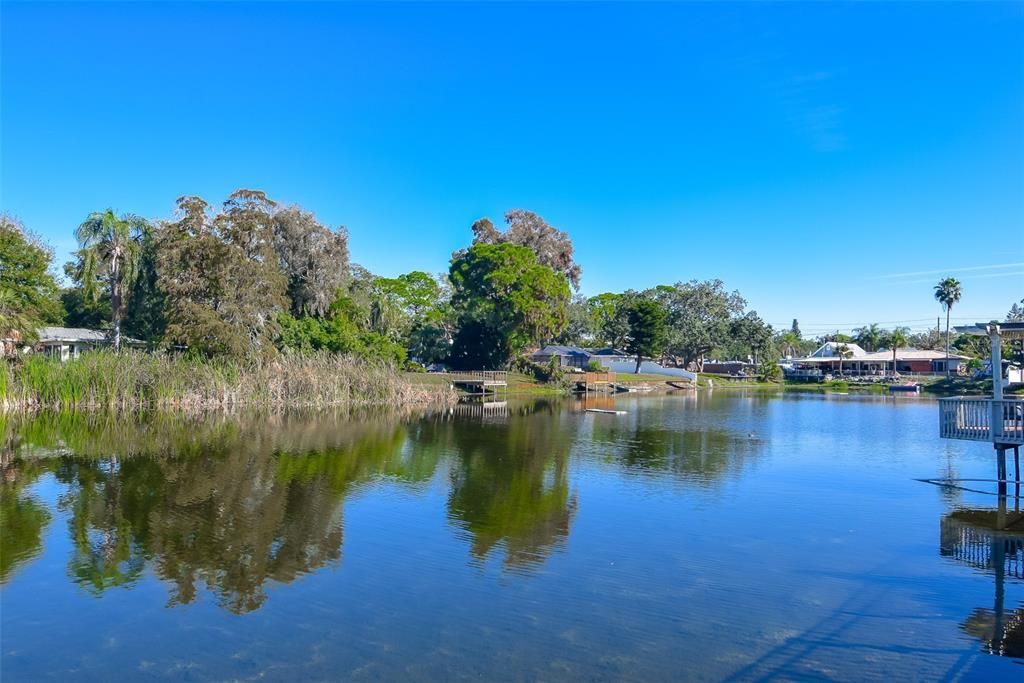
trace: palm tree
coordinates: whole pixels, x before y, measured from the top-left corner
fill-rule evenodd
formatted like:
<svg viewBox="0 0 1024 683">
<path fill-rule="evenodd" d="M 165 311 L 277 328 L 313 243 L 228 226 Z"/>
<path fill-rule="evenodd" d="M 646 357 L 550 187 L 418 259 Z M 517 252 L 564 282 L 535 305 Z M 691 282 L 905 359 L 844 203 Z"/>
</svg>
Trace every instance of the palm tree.
<svg viewBox="0 0 1024 683">
<path fill-rule="evenodd" d="M 934 297 L 944 307 L 946 314 L 946 334 L 945 336 L 946 374 L 947 380 L 949 377 L 950 318 L 950 311 L 954 304 L 958 303 L 961 298 L 962 292 L 960 282 L 951 276 L 940 281 L 934 288 Z"/>
<path fill-rule="evenodd" d="M 887 334 L 886 338 L 887 342 L 892 348 L 893 360 L 893 375 L 897 374 L 896 366 L 897 360 L 897 350 L 908 343 L 907 334 L 910 329 L 903 327 L 897 327 Z"/>
<path fill-rule="evenodd" d="M 798 335 L 791 331 L 788 331 L 779 337 L 779 341 L 782 345 L 785 351 L 789 357 L 795 357 L 799 351 L 801 341 Z"/>
<path fill-rule="evenodd" d="M 124 294 L 136 278 L 141 255 L 142 236 L 151 227 L 144 219 L 132 214 L 123 214 L 119 217 L 111 209 L 101 212 L 94 212 L 77 228 L 76 233 L 80 248 L 78 254 L 81 259 L 81 278 L 86 294 L 98 298 L 98 286 L 102 278 L 109 286 L 112 311 L 112 340 L 115 350 L 119 350 L 121 343 L 121 322 L 124 316 L 125 302 Z"/>
<path fill-rule="evenodd" d="M 838 356 L 839 360 L 838 374 L 842 377 L 842 372 L 843 360 L 852 356 L 852 351 L 846 343 L 840 343 L 834 347 L 834 353 Z"/>
<path fill-rule="evenodd" d="M 857 343 L 866 350 L 872 352 L 877 350 L 882 341 L 882 333 L 877 323 L 872 323 L 865 327 L 855 328 L 854 332 Z"/>
</svg>

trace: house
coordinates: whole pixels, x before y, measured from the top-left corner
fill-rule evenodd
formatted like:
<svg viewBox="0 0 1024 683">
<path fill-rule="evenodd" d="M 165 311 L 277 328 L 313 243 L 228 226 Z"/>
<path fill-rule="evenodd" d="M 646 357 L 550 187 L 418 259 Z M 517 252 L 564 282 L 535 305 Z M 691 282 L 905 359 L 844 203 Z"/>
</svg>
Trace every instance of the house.
<svg viewBox="0 0 1024 683">
<path fill-rule="evenodd" d="M 84 352 L 108 346 L 112 343 L 109 331 L 93 330 L 84 328 L 44 327 L 37 330 L 38 341 L 32 346 L 35 352 L 59 358 L 63 361 L 77 357 Z M 145 342 L 122 335 L 122 345 L 127 347 L 140 348 L 145 347 Z"/>
<path fill-rule="evenodd" d="M 858 344 L 846 343 L 847 352 L 841 361 L 844 374 L 865 375 L 879 375 L 893 372 L 893 349 L 884 349 L 873 352 L 865 352 Z M 945 351 L 905 348 L 896 350 L 895 372 L 903 374 L 945 374 L 947 361 Z M 787 376 L 818 377 L 826 373 L 838 373 L 840 365 L 839 348 L 844 344 L 835 342 L 826 342 L 807 358 L 801 358 L 790 360 L 791 370 L 787 370 Z M 963 362 L 967 360 L 966 356 L 950 353 L 948 360 L 950 372 L 956 373 Z"/>
<path fill-rule="evenodd" d="M 553 358 L 557 358 L 561 367 L 570 367 L 586 369 L 592 359 L 592 353 L 579 347 L 556 345 L 548 345 L 530 355 L 530 359 L 534 362 L 543 365 L 548 365 Z"/>
</svg>

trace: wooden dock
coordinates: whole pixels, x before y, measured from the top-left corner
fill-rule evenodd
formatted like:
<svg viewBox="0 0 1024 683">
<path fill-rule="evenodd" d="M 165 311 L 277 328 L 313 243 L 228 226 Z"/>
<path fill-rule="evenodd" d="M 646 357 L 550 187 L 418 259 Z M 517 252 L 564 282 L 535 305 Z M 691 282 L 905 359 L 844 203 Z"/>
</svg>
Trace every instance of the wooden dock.
<svg viewBox="0 0 1024 683">
<path fill-rule="evenodd" d="M 594 391 L 598 391 L 612 387 L 616 381 L 616 373 L 609 371 L 592 371 L 575 376 L 576 380 L 577 389 L 585 392 Z"/>
<path fill-rule="evenodd" d="M 453 387 L 475 394 L 485 394 L 489 391 L 495 392 L 499 389 L 508 390 L 507 371 L 465 371 L 449 373 L 449 378 Z"/>
</svg>

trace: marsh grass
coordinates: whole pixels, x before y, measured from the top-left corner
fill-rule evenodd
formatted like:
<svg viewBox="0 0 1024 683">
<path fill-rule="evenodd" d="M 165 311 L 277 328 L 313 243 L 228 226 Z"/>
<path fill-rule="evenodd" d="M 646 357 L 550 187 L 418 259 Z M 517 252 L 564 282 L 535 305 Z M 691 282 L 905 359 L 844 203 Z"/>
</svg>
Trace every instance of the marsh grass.
<svg viewBox="0 0 1024 683">
<path fill-rule="evenodd" d="M 37 354 L 20 359 L 14 364 L 0 363 L 0 404 L 10 408 L 66 409 L 70 408 L 133 409 L 223 408 L 249 406 L 321 407 L 363 405 L 398 406 L 412 404 L 455 401 L 454 391 L 447 385 L 418 385 L 407 381 L 398 371 L 387 365 L 334 354 L 282 356 L 276 359 L 246 362 L 135 352 L 94 351 L 63 363 Z"/>
</svg>

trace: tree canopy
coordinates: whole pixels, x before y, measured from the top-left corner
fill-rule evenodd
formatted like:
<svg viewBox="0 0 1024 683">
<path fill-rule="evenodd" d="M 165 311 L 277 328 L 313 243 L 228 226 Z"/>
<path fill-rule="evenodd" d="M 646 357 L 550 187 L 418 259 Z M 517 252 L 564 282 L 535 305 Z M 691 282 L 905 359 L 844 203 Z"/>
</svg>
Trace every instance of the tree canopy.
<svg viewBox="0 0 1024 683">
<path fill-rule="evenodd" d="M 665 353 L 673 358 L 677 364 L 685 366 L 694 363 L 702 368 L 704 356 L 727 341 L 733 320 L 743 313 L 746 303 L 737 291 L 729 292 L 721 280 L 679 282 L 671 286 L 658 286 L 649 295 L 666 309 L 667 336 Z"/>
<path fill-rule="evenodd" d="M 16 339 L 26 341 L 34 338 L 37 326 L 47 323 L 59 323 L 64 315 L 56 280 L 49 270 L 52 260 L 52 253 L 48 246 L 32 235 L 26 232 L 20 222 L 8 215 L 0 215 L 0 339 Z"/>
<path fill-rule="evenodd" d="M 578 290 L 582 273 L 581 267 L 574 262 L 572 243 L 567 233 L 551 226 L 540 216 L 533 212 L 522 209 L 512 209 L 505 214 L 507 229 L 503 232 L 497 229 L 489 219 L 485 217 L 474 222 L 472 229 L 474 236 L 473 244 L 496 244 L 509 243 L 529 247 L 536 255 L 538 263 L 548 267 L 562 275 Z"/>
<path fill-rule="evenodd" d="M 535 253 L 528 247 L 506 243 L 497 244 L 477 243 L 452 260 L 450 276 L 453 287 L 453 303 L 459 318 L 459 332 L 454 340 L 452 362 L 465 367 L 503 367 L 513 355 L 522 351 L 529 345 L 551 339 L 560 333 L 566 325 L 570 291 L 567 279 L 549 267 L 539 264 Z"/>
<path fill-rule="evenodd" d="M 647 357 L 652 358 L 661 355 L 666 338 L 666 314 L 661 304 L 651 299 L 637 299 L 630 304 L 627 309 L 627 315 L 629 330 L 626 342 L 626 350 L 636 356 L 636 367 L 635 372 L 639 373 L 643 358 Z"/>
</svg>

